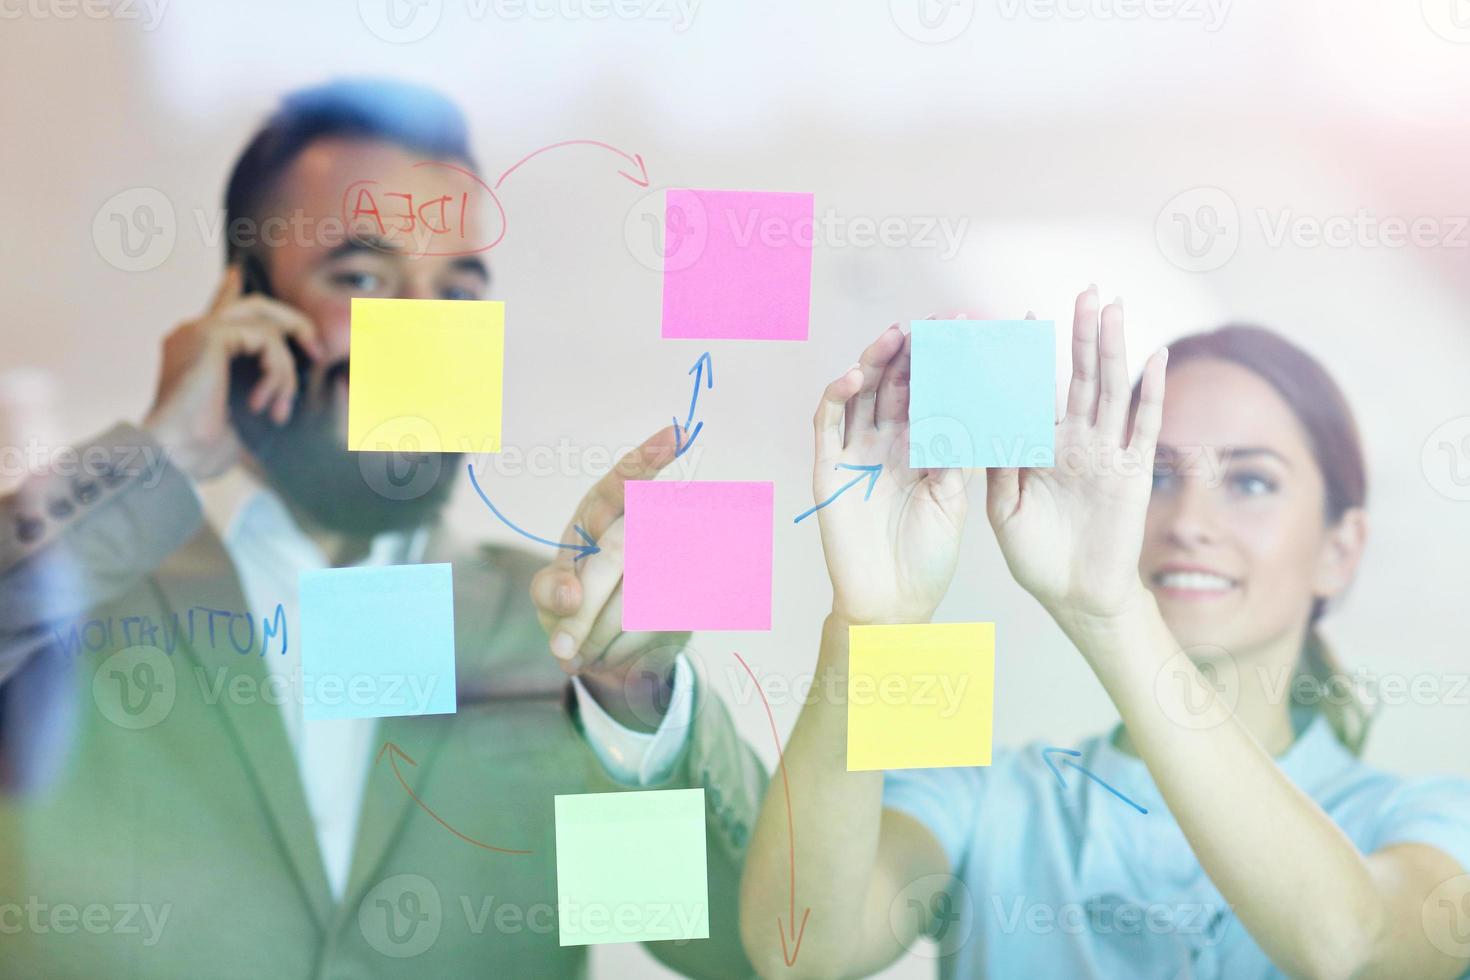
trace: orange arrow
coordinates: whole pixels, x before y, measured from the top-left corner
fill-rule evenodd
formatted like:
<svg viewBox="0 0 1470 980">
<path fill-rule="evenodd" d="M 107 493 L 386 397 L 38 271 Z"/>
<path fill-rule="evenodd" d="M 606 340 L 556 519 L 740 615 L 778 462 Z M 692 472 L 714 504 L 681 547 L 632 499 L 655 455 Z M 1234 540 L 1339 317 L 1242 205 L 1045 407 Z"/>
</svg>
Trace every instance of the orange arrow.
<svg viewBox="0 0 1470 980">
<path fill-rule="evenodd" d="M 487 844 L 463 834 L 445 821 L 420 799 L 404 778 L 398 768 L 397 761 L 401 756 L 409 765 L 417 766 L 416 762 L 392 741 L 384 743 L 376 761 L 381 762 L 384 755 L 388 755 L 391 766 L 400 783 L 416 803 L 437 822 L 459 838 L 478 847 L 497 852 L 511 854 L 531 854 L 531 851 L 502 848 Z"/>
<path fill-rule="evenodd" d="M 537 155 L 556 148 L 572 145 L 588 145 L 597 146 L 610 151 L 627 160 L 631 168 L 636 168 L 636 174 L 623 170 L 617 172 L 639 187 L 649 187 L 649 180 L 646 167 L 640 154 L 630 154 L 606 143 L 593 140 L 568 140 L 549 145 L 536 150 L 524 157 L 501 174 L 493 187 L 497 190 L 512 173 Z"/>
<path fill-rule="evenodd" d="M 785 923 L 778 915 L 777 922 L 783 950 L 783 957 L 788 967 L 793 966 L 797 959 L 805 928 L 811 909 L 805 906 L 799 925 L 795 913 L 796 873 L 794 854 L 794 827 L 789 792 L 789 784 L 784 764 L 784 756 L 771 709 L 757 678 L 749 666 L 737 652 L 734 656 L 750 676 L 766 710 L 778 752 L 778 763 L 782 778 L 788 822 L 788 833 L 790 880 L 789 919 L 791 926 L 790 946 Z"/>
</svg>

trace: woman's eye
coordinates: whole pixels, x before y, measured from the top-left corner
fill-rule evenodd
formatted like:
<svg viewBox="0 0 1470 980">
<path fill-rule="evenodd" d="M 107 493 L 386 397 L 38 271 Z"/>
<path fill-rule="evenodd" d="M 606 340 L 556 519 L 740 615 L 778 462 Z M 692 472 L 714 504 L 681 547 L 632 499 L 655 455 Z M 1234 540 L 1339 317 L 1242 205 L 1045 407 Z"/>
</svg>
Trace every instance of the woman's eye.
<svg viewBox="0 0 1470 980">
<path fill-rule="evenodd" d="M 1230 481 L 1231 487 L 1246 496 L 1256 496 L 1274 492 L 1277 488 L 1275 481 L 1262 474 L 1250 472 L 1232 474 Z"/>
<path fill-rule="evenodd" d="M 1153 473 L 1152 482 L 1153 491 L 1157 491 L 1171 489 L 1175 483 L 1176 477 L 1172 470 L 1156 468 Z"/>
</svg>

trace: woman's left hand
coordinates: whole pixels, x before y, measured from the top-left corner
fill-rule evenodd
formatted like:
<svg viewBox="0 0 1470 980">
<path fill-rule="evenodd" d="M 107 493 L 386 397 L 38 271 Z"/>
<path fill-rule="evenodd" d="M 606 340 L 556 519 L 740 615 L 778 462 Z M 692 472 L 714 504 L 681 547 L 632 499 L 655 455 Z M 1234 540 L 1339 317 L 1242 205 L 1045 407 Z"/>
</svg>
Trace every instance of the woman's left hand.
<svg viewBox="0 0 1470 980">
<path fill-rule="evenodd" d="M 1080 621 L 1110 620 L 1128 611 L 1144 590 L 1138 569 L 1146 511 L 1151 491 L 1154 454 L 1161 423 L 1167 350 L 1156 352 L 1145 366 L 1139 405 L 1129 433 L 1131 392 L 1124 340 L 1122 303 L 1118 300 L 1098 312 L 1097 287 L 1091 286 L 1076 299 L 1072 345 L 1073 367 L 1065 415 L 1055 428 L 1055 467 L 988 469 L 987 514 L 1012 574 L 1066 628 Z"/>
</svg>

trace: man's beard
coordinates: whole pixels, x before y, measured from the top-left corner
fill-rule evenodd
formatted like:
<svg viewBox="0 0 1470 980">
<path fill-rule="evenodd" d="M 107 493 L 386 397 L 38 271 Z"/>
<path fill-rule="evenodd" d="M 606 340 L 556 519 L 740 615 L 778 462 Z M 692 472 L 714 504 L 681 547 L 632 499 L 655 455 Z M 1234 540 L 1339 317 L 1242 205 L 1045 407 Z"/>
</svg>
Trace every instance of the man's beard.
<svg viewBox="0 0 1470 980">
<path fill-rule="evenodd" d="M 343 441 L 344 414 L 335 395 L 338 383 L 347 377 L 348 363 L 342 360 L 326 371 L 319 389 L 308 392 L 307 360 L 292 342 L 292 352 L 297 368 L 298 392 L 289 421 L 280 427 L 268 417 L 269 409 L 255 414 L 247 405 L 249 395 L 261 375 L 255 358 L 238 358 L 231 364 L 230 409 L 232 423 L 243 445 L 259 463 L 272 490 L 322 529 L 357 537 L 370 537 L 382 532 L 416 529 L 435 520 L 447 500 L 459 470 L 460 454 L 349 451 Z"/>
</svg>

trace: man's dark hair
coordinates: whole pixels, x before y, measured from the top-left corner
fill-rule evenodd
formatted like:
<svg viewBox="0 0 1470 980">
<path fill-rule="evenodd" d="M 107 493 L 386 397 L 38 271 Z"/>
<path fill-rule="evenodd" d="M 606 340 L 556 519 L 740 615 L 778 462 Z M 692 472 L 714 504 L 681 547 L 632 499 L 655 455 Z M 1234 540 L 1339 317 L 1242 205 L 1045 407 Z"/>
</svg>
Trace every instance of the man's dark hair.
<svg viewBox="0 0 1470 980">
<path fill-rule="evenodd" d="M 341 79 L 286 94 L 277 110 L 255 134 L 234 165 L 225 195 L 226 229 L 238 218 L 260 219 L 259 211 L 279 177 L 311 142 L 325 138 L 342 137 L 391 142 L 422 153 L 428 158 L 462 160 L 475 169 L 469 146 L 467 121 L 458 106 L 442 94 L 426 87 L 384 79 Z M 241 248 L 230 234 L 226 263 L 239 259 Z"/>
</svg>

